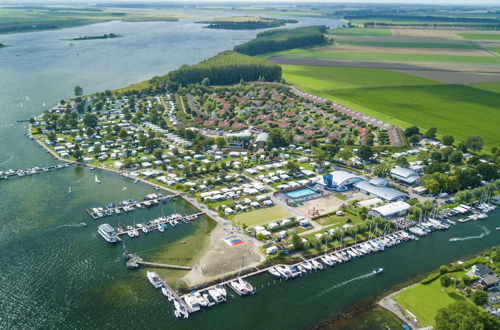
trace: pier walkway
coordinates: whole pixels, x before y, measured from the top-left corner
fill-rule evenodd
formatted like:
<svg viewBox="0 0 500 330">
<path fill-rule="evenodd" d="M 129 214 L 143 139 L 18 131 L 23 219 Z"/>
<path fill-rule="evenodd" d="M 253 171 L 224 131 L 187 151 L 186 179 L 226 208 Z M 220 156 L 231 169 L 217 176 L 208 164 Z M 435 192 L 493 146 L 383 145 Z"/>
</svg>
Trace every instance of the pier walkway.
<svg viewBox="0 0 500 330">
<path fill-rule="evenodd" d="M 123 212 L 127 213 L 143 207 L 143 206 L 148 208 L 156 206 L 161 203 L 163 204 L 167 202 L 180 196 L 180 194 L 169 195 L 165 196 L 161 194 L 149 194 L 155 196 L 151 198 L 143 198 L 143 200 L 139 200 L 131 199 L 117 206 L 110 204 L 110 206 L 102 207 L 96 207 L 89 209 L 85 209 L 89 216 L 90 216 L 95 220 L 108 216 L 111 216 Z"/>
</svg>

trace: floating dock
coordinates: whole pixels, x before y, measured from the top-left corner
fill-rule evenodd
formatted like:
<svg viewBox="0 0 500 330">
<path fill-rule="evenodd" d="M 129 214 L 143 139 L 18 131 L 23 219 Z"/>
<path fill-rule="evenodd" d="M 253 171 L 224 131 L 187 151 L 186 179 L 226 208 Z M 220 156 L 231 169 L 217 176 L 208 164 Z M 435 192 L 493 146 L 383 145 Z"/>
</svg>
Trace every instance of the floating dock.
<svg viewBox="0 0 500 330">
<path fill-rule="evenodd" d="M 10 177 L 19 176 L 17 177 L 31 176 L 37 174 L 49 172 L 55 170 L 61 169 L 69 167 L 72 164 L 65 163 L 67 164 L 62 164 L 54 165 L 43 167 L 35 167 L 24 169 L 12 170 L 12 169 L 5 171 L 0 171 L 0 179 L 7 179 Z"/>
<path fill-rule="evenodd" d="M 144 266 L 158 268 L 174 269 L 181 270 L 191 270 L 191 268 L 189 267 L 177 265 L 163 264 L 159 263 L 145 262 L 142 258 L 138 256 L 133 254 L 129 254 L 126 258 L 128 259 L 126 263 L 126 266 L 131 269 L 136 269 L 140 267 L 141 265 Z"/>
<path fill-rule="evenodd" d="M 180 222 L 188 223 L 197 220 L 201 216 L 205 214 L 205 212 L 200 212 L 195 214 L 187 215 L 183 216 L 179 214 L 175 214 L 168 217 L 162 217 L 149 221 L 141 227 L 135 227 L 132 229 L 127 230 L 123 230 L 121 227 L 115 228 L 116 231 L 119 236 L 127 234 L 127 235 L 131 232 L 135 230 L 139 232 L 143 232 L 142 228 L 146 228 L 148 232 L 152 232 L 158 230 L 158 225 L 165 224 L 170 224 L 172 227 L 176 226 L 175 222 L 179 223 Z"/>
<path fill-rule="evenodd" d="M 168 195 L 166 196 L 159 193 L 154 194 L 150 194 L 140 200 L 134 199 L 130 199 L 122 202 L 117 206 L 111 202 L 108 206 L 102 207 L 96 207 L 89 209 L 84 209 L 90 217 L 95 220 L 105 217 L 114 215 L 119 214 L 123 212 L 128 213 L 140 208 L 144 207 L 149 208 L 159 205 L 160 203 L 163 204 L 180 196 L 180 194 Z"/>
</svg>

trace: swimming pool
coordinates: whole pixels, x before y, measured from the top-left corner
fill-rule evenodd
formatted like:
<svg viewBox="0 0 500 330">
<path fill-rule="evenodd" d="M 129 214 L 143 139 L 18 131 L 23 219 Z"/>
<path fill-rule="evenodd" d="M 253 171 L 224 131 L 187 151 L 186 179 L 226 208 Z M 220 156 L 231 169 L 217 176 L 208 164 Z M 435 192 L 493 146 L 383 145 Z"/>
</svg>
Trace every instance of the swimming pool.
<svg viewBox="0 0 500 330">
<path fill-rule="evenodd" d="M 294 198 L 299 198 L 313 194 L 314 194 L 318 192 L 310 188 L 302 188 L 300 189 L 299 189 L 284 193 L 289 197 Z"/>
</svg>

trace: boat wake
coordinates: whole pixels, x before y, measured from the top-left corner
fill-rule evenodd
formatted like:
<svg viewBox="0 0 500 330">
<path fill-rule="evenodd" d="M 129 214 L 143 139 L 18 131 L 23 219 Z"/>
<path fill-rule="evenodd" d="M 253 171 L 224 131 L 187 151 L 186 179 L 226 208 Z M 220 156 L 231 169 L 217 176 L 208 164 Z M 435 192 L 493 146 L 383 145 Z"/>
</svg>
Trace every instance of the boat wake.
<svg viewBox="0 0 500 330">
<path fill-rule="evenodd" d="M 0 165 L 5 164 L 11 161 L 14 157 L 12 154 L 7 154 L 10 155 L 9 159 L 5 161 L 1 162 L 0 161 Z"/>
<path fill-rule="evenodd" d="M 483 231 L 480 235 L 463 237 L 459 237 L 455 240 L 458 241 L 465 241 L 473 239 L 479 239 L 484 237 L 490 234 L 490 230 L 484 226 L 478 225 L 479 228 L 480 226 L 483 230 Z"/>
<path fill-rule="evenodd" d="M 79 223 L 77 224 L 67 224 L 58 226 L 53 229 L 57 229 L 65 227 L 83 227 L 88 225 L 85 223 Z"/>
<path fill-rule="evenodd" d="M 348 284 L 355 281 L 371 277 L 377 275 L 373 272 L 371 272 L 357 277 L 352 278 L 343 282 L 337 284 L 329 288 L 324 290 L 311 298 L 312 301 L 312 299 L 320 297 L 329 292 L 335 289 L 339 288 Z"/>
</svg>

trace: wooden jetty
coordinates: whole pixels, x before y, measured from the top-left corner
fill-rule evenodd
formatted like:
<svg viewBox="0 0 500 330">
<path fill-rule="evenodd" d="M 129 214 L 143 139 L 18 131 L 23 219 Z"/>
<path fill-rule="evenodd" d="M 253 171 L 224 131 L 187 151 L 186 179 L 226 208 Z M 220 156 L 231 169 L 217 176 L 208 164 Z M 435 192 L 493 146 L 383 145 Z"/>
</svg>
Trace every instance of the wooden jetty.
<svg viewBox="0 0 500 330">
<path fill-rule="evenodd" d="M 44 173 L 55 170 L 66 168 L 72 164 L 59 164 L 57 165 L 52 165 L 44 167 L 35 167 L 24 169 L 12 170 L 12 169 L 5 171 L 0 171 L 0 179 L 6 179 L 10 177 L 17 176 L 21 177 L 25 176 L 29 176 L 37 174 Z"/>
<path fill-rule="evenodd" d="M 170 287 L 161 277 L 159 277 L 164 287 L 171 292 L 174 298 L 175 299 L 182 305 L 186 308 L 189 313 L 193 313 L 194 312 L 185 302 L 177 293 L 177 292 Z"/>
<path fill-rule="evenodd" d="M 167 224 L 174 220 L 177 221 L 181 221 L 185 223 L 187 223 L 193 221 L 197 219 L 201 216 L 205 214 L 205 212 L 200 212 L 194 214 L 183 216 L 179 215 L 178 217 L 164 217 L 156 219 L 157 220 L 158 220 L 155 224 L 151 225 L 145 225 L 148 231 L 154 231 L 158 229 L 158 225 L 161 224 Z M 120 230 L 116 229 L 118 236 L 127 234 L 132 230 Z M 137 228 L 133 228 L 138 231 L 141 229 Z"/>
<path fill-rule="evenodd" d="M 96 220 L 107 216 L 111 216 L 122 212 L 126 213 L 131 212 L 139 208 L 145 207 L 148 208 L 156 206 L 161 203 L 165 203 L 180 196 L 180 194 L 169 195 L 165 196 L 161 194 L 152 194 L 159 197 L 139 200 L 134 202 L 127 203 L 126 205 L 121 205 L 110 207 L 98 207 L 90 209 L 85 209 L 85 210 L 89 216 Z"/>
<path fill-rule="evenodd" d="M 189 267 L 177 265 L 164 264 L 160 263 L 147 262 L 137 255 L 131 254 L 129 254 L 125 257 L 128 259 L 126 263 L 126 266 L 131 269 L 136 269 L 140 267 L 141 265 L 144 266 L 158 268 L 176 269 L 179 270 L 191 270 L 191 268 Z"/>
</svg>

